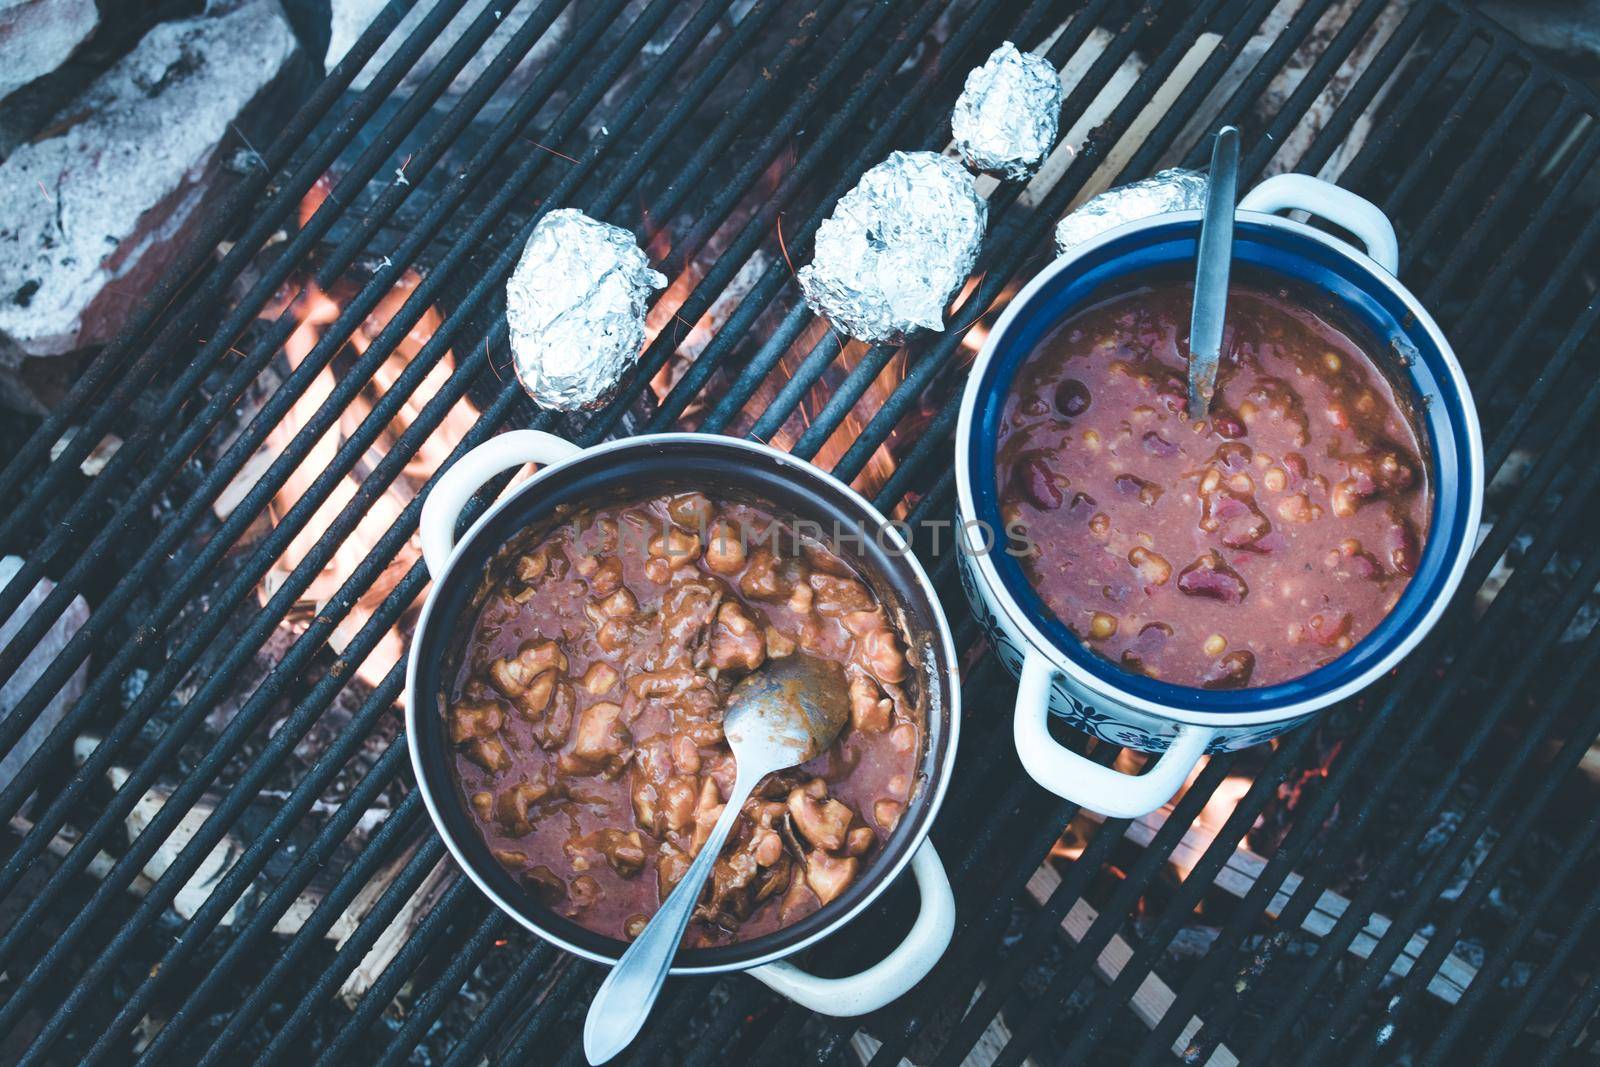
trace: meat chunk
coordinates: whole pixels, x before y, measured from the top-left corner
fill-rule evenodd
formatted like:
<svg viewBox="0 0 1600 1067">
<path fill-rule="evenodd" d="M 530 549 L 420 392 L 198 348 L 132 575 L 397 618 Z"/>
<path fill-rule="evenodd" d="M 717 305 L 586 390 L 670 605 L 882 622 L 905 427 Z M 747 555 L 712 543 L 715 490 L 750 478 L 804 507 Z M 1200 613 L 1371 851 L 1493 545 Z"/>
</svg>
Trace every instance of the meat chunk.
<svg viewBox="0 0 1600 1067">
<path fill-rule="evenodd" d="M 629 878 L 636 876 L 643 868 L 646 859 L 643 840 L 638 830 L 625 831 L 608 827 L 589 836 L 588 843 L 603 855 L 606 861 L 619 876 Z"/>
<path fill-rule="evenodd" d="M 683 658 L 677 654 L 682 650 L 692 650 L 701 644 L 723 599 L 723 592 L 716 581 L 697 574 L 688 574 L 674 579 L 663 597 L 660 615 L 661 626 L 668 662 Z"/>
<path fill-rule="evenodd" d="M 730 522 L 722 521 L 717 523 L 710 529 L 704 556 L 707 567 L 715 573 L 730 577 L 740 571 L 748 560 L 743 529 Z"/>
<path fill-rule="evenodd" d="M 525 693 L 536 677 L 549 669 L 565 670 L 568 664 L 566 657 L 556 642 L 546 640 L 528 644 L 514 657 L 497 659 L 491 663 L 489 670 L 491 681 L 502 694 L 514 700 Z"/>
<path fill-rule="evenodd" d="M 702 544 L 699 535 L 674 528 L 655 536 L 649 544 L 649 553 L 651 557 L 665 559 L 670 567 L 677 568 L 692 564 L 700 558 Z"/>
<path fill-rule="evenodd" d="M 843 847 L 853 814 L 849 807 L 836 799 L 820 799 L 809 793 L 805 787 L 797 787 L 791 791 L 787 799 L 788 808 L 798 832 L 810 843 L 820 848 L 832 851 Z"/>
<path fill-rule="evenodd" d="M 531 832 L 533 827 L 529 812 L 534 812 L 539 805 L 560 795 L 562 791 L 556 785 L 544 780 L 525 780 L 502 790 L 495 799 L 495 819 L 511 834 L 524 835 Z"/>
<path fill-rule="evenodd" d="M 576 734 L 571 756 L 591 768 L 588 773 L 619 768 L 624 758 L 624 751 L 631 741 L 631 736 L 621 719 L 622 709 L 620 705 L 610 702 L 601 702 L 584 709 L 578 715 Z"/>
<path fill-rule="evenodd" d="M 657 862 L 657 880 L 660 899 L 664 901 L 682 878 L 692 863 L 692 857 L 669 843 L 663 843 L 658 851 Z"/>
<path fill-rule="evenodd" d="M 498 736 L 470 740 L 463 750 L 467 758 L 487 770 L 498 773 L 511 769 L 512 762 L 509 752 L 504 744 Z"/>
<path fill-rule="evenodd" d="M 760 869 L 752 855 L 741 850 L 719 857 L 712 867 L 708 900 L 697 909 L 697 914 L 704 920 L 714 922 L 724 914 L 736 921 L 748 916 L 752 902 L 747 891 L 751 888 Z"/>
<path fill-rule="evenodd" d="M 868 733 L 878 733 L 888 729 L 893 705 L 874 681 L 863 672 L 854 672 L 849 684 L 849 698 L 852 726 L 855 730 Z"/>
<path fill-rule="evenodd" d="M 785 573 L 781 562 L 767 547 L 760 547 L 750 554 L 749 564 L 740 580 L 740 590 L 745 596 L 758 600 L 778 602 L 788 599 L 793 588 L 793 582 Z"/>
<path fill-rule="evenodd" d="M 524 853 L 519 851 L 502 849 L 492 849 L 491 853 L 497 862 L 510 871 L 519 871 L 528 864 L 528 856 Z"/>
<path fill-rule="evenodd" d="M 536 721 L 533 730 L 534 741 L 544 750 L 551 751 L 560 748 L 566 741 L 570 734 L 576 702 L 573 686 L 562 680 L 554 685 L 552 699 L 544 715 Z"/>
<path fill-rule="evenodd" d="M 503 714 L 494 702 L 462 700 L 457 702 L 451 707 L 449 717 L 449 733 L 452 743 L 460 745 L 470 741 L 495 736 L 504 724 Z"/>
<path fill-rule="evenodd" d="M 843 893 L 856 878 L 861 862 L 855 857 L 838 858 L 818 848 L 809 854 L 806 861 L 806 883 L 822 904 L 826 905 Z"/>
<path fill-rule="evenodd" d="M 809 584 L 813 590 L 815 610 L 826 616 L 838 617 L 849 613 L 872 610 L 875 606 L 872 594 L 865 584 L 856 579 L 840 577 L 818 571 L 809 575 Z"/>
<path fill-rule="evenodd" d="M 898 637 L 891 628 L 887 618 L 880 609 L 849 613 L 842 621 L 846 630 L 856 636 L 855 661 L 880 682 L 894 684 L 904 681 L 907 673 L 907 663 Z"/>
<path fill-rule="evenodd" d="M 686 530 L 698 532 L 708 529 L 714 516 L 715 508 L 713 503 L 704 493 L 690 492 L 674 496 L 667 502 L 667 512 L 672 522 Z"/>
<path fill-rule="evenodd" d="M 765 661 L 766 650 L 762 631 L 737 601 L 728 601 L 720 605 L 711 638 L 710 663 L 720 670 L 753 671 Z"/>
</svg>

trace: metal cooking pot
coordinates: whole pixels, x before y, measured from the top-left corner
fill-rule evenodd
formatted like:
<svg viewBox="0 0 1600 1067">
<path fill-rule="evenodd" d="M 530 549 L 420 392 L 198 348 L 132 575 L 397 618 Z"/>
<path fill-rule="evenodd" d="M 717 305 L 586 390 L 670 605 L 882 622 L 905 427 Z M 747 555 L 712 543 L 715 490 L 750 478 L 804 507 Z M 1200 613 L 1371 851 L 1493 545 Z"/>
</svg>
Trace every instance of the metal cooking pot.
<svg viewBox="0 0 1600 1067">
<path fill-rule="evenodd" d="M 1137 817 L 1159 808 L 1181 786 L 1204 754 L 1252 746 L 1306 722 L 1319 710 L 1354 693 L 1394 667 L 1432 629 L 1462 577 L 1475 543 L 1485 485 L 1480 426 L 1467 382 L 1442 332 L 1416 298 L 1397 281 L 1398 249 L 1393 227 L 1377 207 L 1347 191 L 1303 174 L 1271 177 L 1243 198 L 1237 217 L 1234 260 L 1291 280 L 1323 299 L 1338 317 L 1363 325 L 1381 346 L 1370 354 L 1402 389 L 1409 387 L 1427 443 L 1432 507 L 1429 533 L 1415 574 L 1391 614 L 1351 651 L 1301 678 L 1253 689 L 1209 692 L 1128 673 L 1090 651 L 1045 607 L 1015 559 L 1000 552 L 961 554 L 963 586 L 998 655 L 1021 680 L 1014 715 L 1015 746 L 1028 773 L 1051 791 L 1113 817 Z M 957 433 L 956 473 L 961 519 L 1002 530 L 996 480 L 997 429 L 1012 378 L 1040 339 L 1111 284 L 1146 270 L 1194 263 L 1201 212 L 1165 213 L 1117 227 L 1061 256 L 1029 283 L 1004 312 L 976 360 L 964 393 Z M 1138 777 L 1102 767 L 1056 742 L 1047 729 L 1047 714 L 1054 714 L 1071 726 L 1108 742 L 1162 755 Z M 1315 228 L 1273 213 L 1299 209 L 1334 223 L 1363 242 L 1364 252 Z"/>
<path fill-rule="evenodd" d="M 875 1010 L 910 989 L 941 956 L 953 932 L 954 904 L 948 879 L 927 835 L 944 796 L 956 749 L 959 718 L 959 684 L 952 636 L 930 581 L 894 527 L 858 493 L 806 462 L 759 443 L 702 434 L 651 434 L 583 449 L 546 433 L 524 430 L 503 434 L 470 451 L 441 477 L 424 504 L 420 525 L 422 550 L 433 579 L 411 646 L 407 674 L 407 734 L 416 777 L 429 813 L 457 863 L 498 907 L 543 939 L 596 962 L 615 963 L 627 944 L 591 931 L 547 908 L 494 860 L 468 816 L 464 798 L 450 768 L 443 701 L 470 626 L 469 601 L 489 559 L 510 537 L 583 507 L 639 494 L 692 490 L 761 501 L 785 519 L 867 534 L 850 545 L 863 576 L 905 635 L 926 720 L 926 741 L 919 777 L 902 820 L 865 873 L 834 901 L 796 923 L 752 940 L 679 952 L 671 974 L 701 974 L 745 970 L 775 990 L 816 1011 L 846 1016 Z M 917 881 L 921 908 L 906 937 L 884 960 L 860 974 L 842 978 L 817 978 L 785 960 L 841 928 L 868 907 L 908 865 Z M 461 511 L 473 494 L 495 474 L 530 463 L 543 465 L 535 477 L 504 494 L 457 541 L 454 530 Z"/>
</svg>

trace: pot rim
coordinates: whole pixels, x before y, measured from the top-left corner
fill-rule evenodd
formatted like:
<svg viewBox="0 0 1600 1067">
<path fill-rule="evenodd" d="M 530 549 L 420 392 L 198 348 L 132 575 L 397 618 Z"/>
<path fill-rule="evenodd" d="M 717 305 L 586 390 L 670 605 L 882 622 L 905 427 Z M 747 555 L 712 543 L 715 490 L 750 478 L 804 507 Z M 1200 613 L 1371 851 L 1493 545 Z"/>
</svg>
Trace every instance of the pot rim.
<svg viewBox="0 0 1600 1067">
<path fill-rule="evenodd" d="M 996 568 L 991 553 L 963 553 L 976 571 L 982 593 L 1029 646 L 1047 657 L 1072 685 L 1158 719 L 1209 727 L 1240 727 L 1298 719 L 1360 691 L 1393 667 L 1426 636 L 1445 609 L 1459 585 L 1476 543 L 1484 491 L 1484 466 L 1481 429 L 1469 385 L 1448 341 L 1427 310 L 1400 282 L 1346 242 L 1290 218 L 1249 210 L 1237 211 L 1239 221 L 1283 231 L 1323 246 L 1357 265 L 1372 285 L 1381 287 L 1405 306 L 1412 323 L 1407 328 L 1426 334 L 1439 354 L 1442 373 L 1461 401 L 1460 429 L 1466 440 L 1465 465 L 1469 473 L 1464 533 L 1433 599 L 1387 653 L 1338 686 L 1313 695 L 1245 711 L 1212 711 L 1203 706 L 1215 695 L 1199 688 L 1168 686 L 1186 695 L 1194 694 L 1194 707 L 1177 707 L 1146 698 L 1085 669 L 1057 645 L 1011 593 Z M 1046 266 L 1018 293 L 999 318 L 970 369 L 960 409 L 956 437 L 956 483 L 961 519 L 977 521 L 969 449 L 983 391 L 979 386 L 1005 335 L 1026 307 L 1055 278 L 1104 247 L 1146 229 L 1201 220 L 1199 209 L 1162 213 L 1119 225 L 1085 242 Z"/>
<path fill-rule="evenodd" d="M 942 661 L 928 666 L 929 674 L 941 680 L 948 694 L 943 714 L 946 733 L 936 771 L 910 803 L 921 808 L 920 824 L 889 863 L 870 866 L 863 875 L 870 883 L 859 899 L 802 940 L 744 959 L 711 964 L 673 965 L 670 975 L 726 973 L 753 969 L 800 952 L 832 934 L 866 910 L 904 872 L 927 837 L 946 794 L 959 739 L 961 704 L 959 665 L 951 630 L 933 583 L 903 536 L 871 502 L 839 479 L 804 460 L 760 442 L 714 434 L 669 432 L 632 436 L 587 447 L 564 459 L 542 466 L 533 477 L 511 489 L 484 511 L 455 543 L 442 575 L 433 576 L 407 654 L 405 723 L 409 753 L 416 782 L 433 825 L 460 869 L 499 909 L 534 934 L 564 950 L 598 963 L 614 965 L 621 956 L 594 951 L 542 926 L 497 892 L 450 833 L 423 765 L 418 717 L 417 680 L 419 651 L 441 591 L 447 586 L 467 548 L 493 519 L 556 472 L 620 452 L 683 445 L 754 453 L 769 459 L 795 478 L 817 480 L 842 497 L 881 533 L 887 530 L 901 561 L 932 607 L 935 617 L 923 621 L 939 636 L 934 656 Z M 750 942 L 781 934 L 785 927 Z M 736 948 L 745 942 L 735 942 L 723 948 Z"/>
</svg>

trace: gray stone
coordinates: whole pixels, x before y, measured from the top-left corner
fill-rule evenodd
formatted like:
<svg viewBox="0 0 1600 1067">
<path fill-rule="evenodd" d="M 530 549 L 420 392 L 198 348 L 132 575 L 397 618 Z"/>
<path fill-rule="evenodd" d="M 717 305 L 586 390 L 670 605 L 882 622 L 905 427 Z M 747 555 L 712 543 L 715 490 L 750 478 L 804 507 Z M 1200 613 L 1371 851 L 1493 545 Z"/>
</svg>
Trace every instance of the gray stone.
<svg viewBox="0 0 1600 1067">
<path fill-rule="evenodd" d="M 94 0 L 0 0 L 0 99 L 26 84 L 55 70 L 94 32 L 99 20 Z"/>
<path fill-rule="evenodd" d="M 507 6 L 503 0 L 466 0 L 417 61 L 401 78 L 397 91 L 403 94 L 417 87 L 486 8 Z M 564 9 L 531 48 L 484 108 L 484 117 L 492 119 L 505 110 L 536 71 L 540 63 L 557 50 L 574 6 Z M 331 34 L 324 67 L 331 70 L 346 54 L 373 19 L 386 5 L 387 0 L 331 0 Z M 525 0 L 506 12 L 499 25 L 453 79 L 447 96 L 466 91 L 486 69 L 503 47 L 541 5 L 535 0 Z M 369 86 L 378 72 L 434 8 L 439 0 L 419 0 L 356 76 L 351 87 L 357 91 Z"/>
<path fill-rule="evenodd" d="M 220 191 L 218 147 L 250 106 L 273 82 L 294 55 L 295 39 L 274 0 L 257 0 L 227 14 L 166 23 L 153 28 L 125 58 L 95 81 L 45 139 L 19 147 L 0 167 L 0 364 L 18 365 L 24 357 L 56 355 L 108 340 L 173 256 L 215 191 Z"/>
<path fill-rule="evenodd" d="M 89 617 L 89 608 L 80 596 L 74 598 L 0 690 L 0 722 L 6 718 Z M 8 785 L 85 690 L 87 669 L 81 663 L 12 749 L 0 758 L 0 790 Z M 8 619 L 0 627 L 0 647 L 5 647 L 56 586 L 48 578 L 41 578 Z M 15 556 L 0 557 L 0 589 L 4 589 L 21 569 L 23 561 Z"/>
</svg>

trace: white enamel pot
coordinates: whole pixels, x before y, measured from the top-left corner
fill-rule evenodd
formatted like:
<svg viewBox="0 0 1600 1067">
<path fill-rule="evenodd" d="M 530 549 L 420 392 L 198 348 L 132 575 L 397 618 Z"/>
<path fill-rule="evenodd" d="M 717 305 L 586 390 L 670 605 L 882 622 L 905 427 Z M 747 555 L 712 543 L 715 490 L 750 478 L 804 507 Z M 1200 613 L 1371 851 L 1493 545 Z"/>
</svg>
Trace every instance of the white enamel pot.
<svg viewBox="0 0 1600 1067">
<path fill-rule="evenodd" d="M 700 974 L 742 970 L 807 1008 L 836 1016 L 873 1012 L 904 993 L 932 968 L 951 940 L 955 912 L 950 883 L 927 835 L 946 791 L 959 730 L 959 685 L 953 640 L 931 583 L 897 531 L 858 493 L 810 464 L 759 443 L 702 434 L 651 434 L 583 449 L 547 433 L 526 430 L 504 433 L 470 451 L 442 475 L 424 503 L 420 524 L 421 547 L 433 581 L 409 652 L 407 734 L 417 781 L 432 819 L 459 866 L 498 907 L 543 939 L 596 962 L 615 963 L 626 943 L 591 932 L 546 907 L 492 858 L 466 813 L 465 801 L 451 771 L 443 720 L 443 695 L 469 629 L 468 602 L 490 556 L 512 536 L 526 529 L 552 525 L 577 508 L 637 494 L 695 490 L 768 502 L 779 515 L 866 536 L 841 543 L 908 638 L 908 655 L 927 716 L 927 739 L 918 781 L 899 825 L 856 883 L 818 912 L 771 934 L 725 946 L 680 951 L 671 974 Z M 786 959 L 838 931 L 876 900 L 908 868 L 917 885 L 920 905 L 907 935 L 884 959 L 861 973 L 841 978 L 816 977 Z M 462 510 L 482 486 L 497 475 L 530 464 L 540 465 L 539 473 L 505 493 L 458 539 L 455 532 Z"/>
<path fill-rule="evenodd" d="M 1477 539 L 1484 480 L 1481 433 L 1469 386 L 1444 336 L 1426 310 L 1397 280 L 1398 248 L 1393 226 L 1376 206 L 1345 190 L 1302 174 L 1270 178 L 1243 198 L 1237 218 L 1234 261 L 1293 281 L 1339 319 L 1358 323 L 1380 342 L 1373 356 L 1402 388 L 1409 386 L 1427 444 L 1433 504 L 1429 533 L 1416 573 L 1390 615 L 1350 652 L 1298 680 L 1252 689 L 1208 692 L 1126 673 L 1089 651 L 1042 603 L 1013 558 L 1000 551 L 963 551 L 959 561 L 964 588 L 995 651 L 1020 681 L 1014 716 L 1014 739 L 1023 767 L 1042 787 L 1113 817 L 1139 817 L 1167 803 L 1206 753 L 1236 750 L 1277 736 L 1364 687 L 1394 667 L 1430 631 L 1457 587 Z M 1111 285 L 1151 268 L 1178 268 L 1194 262 L 1200 212 L 1161 214 L 1115 228 L 1059 257 L 1019 292 L 988 337 L 966 384 L 957 433 L 956 473 L 961 520 L 1001 530 L 994 459 L 999 415 L 1019 364 L 1048 332 Z M 1101 766 L 1057 742 L 1047 726 L 1051 713 L 1078 730 L 1118 745 L 1160 755 L 1137 777 Z M 1276 213 L 1295 209 L 1331 222 L 1361 241 L 1362 249 Z"/>
</svg>

